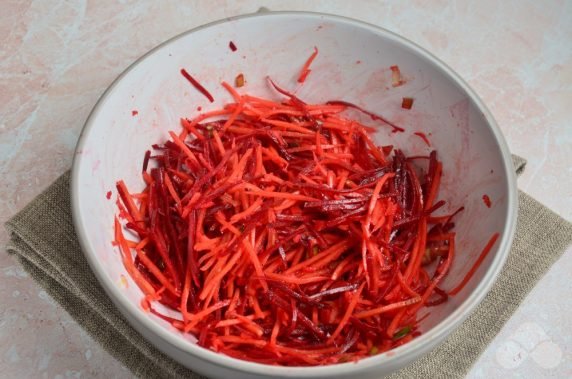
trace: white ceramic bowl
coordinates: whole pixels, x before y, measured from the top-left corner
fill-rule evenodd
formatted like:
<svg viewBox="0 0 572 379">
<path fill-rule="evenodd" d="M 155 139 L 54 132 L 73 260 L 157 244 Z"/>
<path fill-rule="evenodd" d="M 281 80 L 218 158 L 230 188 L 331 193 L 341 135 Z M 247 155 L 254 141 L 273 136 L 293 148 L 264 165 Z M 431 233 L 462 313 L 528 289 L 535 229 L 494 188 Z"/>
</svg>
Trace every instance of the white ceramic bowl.
<svg viewBox="0 0 572 379">
<path fill-rule="evenodd" d="M 516 224 L 517 200 L 515 177 L 507 145 L 492 116 L 478 97 L 458 75 L 428 52 L 401 37 L 378 27 L 342 17 L 308 13 L 273 12 L 229 19 L 197 28 L 163 43 L 129 67 L 102 96 L 87 121 L 77 146 L 72 175 L 72 201 L 74 222 L 84 252 L 95 274 L 110 297 L 129 322 L 159 349 L 191 369 L 214 378 L 271 378 L 284 377 L 307 378 L 378 378 L 404 366 L 438 345 L 464 320 L 483 298 L 499 273 L 508 254 Z M 232 99 L 220 85 L 221 80 L 232 82 L 238 73 L 243 73 L 247 79 L 246 91 L 263 96 L 276 96 L 268 87 L 265 78 L 268 74 L 286 88 L 296 88 L 296 75 L 315 45 L 320 52 L 312 67 L 313 71 L 298 93 L 300 97 L 312 102 L 341 99 L 357 103 L 384 116 L 407 129 L 405 133 L 390 134 L 390 128 L 381 127 L 375 138 L 381 144 L 395 144 L 410 154 L 427 153 L 429 148 L 412 132 L 421 131 L 427 134 L 443 162 L 444 170 L 441 198 L 449 200 L 449 211 L 464 204 L 466 210 L 457 217 L 457 254 L 451 273 L 441 287 L 448 288 L 459 282 L 493 233 L 499 232 L 501 237 L 465 289 L 445 304 L 431 309 L 431 315 L 422 323 L 422 336 L 392 351 L 356 362 L 320 367 L 277 367 L 242 361 L 198 347 L 191 336 L 182 334 L 158 318 L 142 311 L 139 305 L 142 294 L 126 273 L 116 250 L 112 245 L 114 216 L 117 210 L 114 201 L 106 200 L 106 191 L 114 190 L 116 180 L 124 179 L 130 189 L 141 189 L 140 168 L 144 152 L 152 144 L 166 140 L 168 130 L 178 130 L 180 117 L 193 117 L 199 105 L 205 110 L 218 107 Z M 178 70 L 184 67 L 212 92 L 216 100 L 212 105 L 183 79 Z M 392 88 L 389 68 L 398 64 L 406 81 L 406 85 Z M 403 96 L 415 97 L 413 110 L 400 109 Z M 485 193 L 494 204 L 488 209 L 481 200 Z M 231 40 L 239 49 L 234 53 L 228 48 Z"/>
</svg>

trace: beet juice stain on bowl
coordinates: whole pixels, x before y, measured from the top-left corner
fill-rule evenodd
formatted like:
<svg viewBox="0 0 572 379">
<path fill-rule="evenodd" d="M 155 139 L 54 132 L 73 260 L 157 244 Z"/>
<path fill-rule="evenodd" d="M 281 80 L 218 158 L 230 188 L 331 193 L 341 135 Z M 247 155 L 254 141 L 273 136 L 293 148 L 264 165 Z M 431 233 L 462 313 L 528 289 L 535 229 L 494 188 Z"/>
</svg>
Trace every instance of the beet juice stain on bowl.
<svg viewBox="0 0 572 379">
<path fill-rule="evenodd" d="M 182 131 L 146 152 L 142 171 L 145 189 L 131 195 L 121 180 L 116 185 L 121 198 L 119 217 L 125 221 L 125 228 L 139 237 L 135 240 L 126 239 L 118 219 L 115 223 L 115 244 L 120 247 L 125 267 L 145 295 L 141 306 L 183 332 L 195 335 L 200 346 L 237 358 L 260 363 L 303 366 L 346 362 L 381 353 L 407 343 L 419 334 L 420 309 L 445 303 L 450 295 L 438 286 L 448 273 L 455 253 L 454 214 L 435 215 L 447 202 L 437 199 L 442 169 L 435 150 L 426 156 L 406 157 L 400 150 L 376 145 L 369 136 L 377 129 L 346 116 L 346 109 L 356 109 L 397 133 L 406 131 L 381 116 L 342 100 L 311 105 L 269 79 L 269 84 L 282 98 L 267 99 L 236 92 L 226 81 L 221 84 L 235 100 L 221 108 L 182 121 Z M 317 47 L 301 68 L 297 83 L 304 83 L 319 52 Z M 210 93 L 182 68 L 181 74 L 213 103 Z M 173 318 L 157 310 L 153 304 L 161 304 L 181 314 Z M 391 66 L 395 86 L 403 85 L 398 66 Z M 470 276 L 455 289 L 455 294 L 466 284 Z M 415 132 L 429 145 L 424 133 Z M 153 160 L 153 168 L 148 171 L 149 159 Z"/>
<path fill-rule="evenodd" d="M 426 52 L 387 31 L 340 17 L 290 13 L 233 19 L 199 29 L 168 42 L 138 62 L 108 90 L 88 120 L 77 150 L 93 149 L 94 153 L 75 157 L 72 185 L 74 220 L 83 249 L 100 282 L 132 325 L 164 352 L 195 371 L 215 377 L 380 377 L 408 364 L 443 340 L 481 300 L 503 264 L 514 229 L 515 190 L 508 152 L 496 125 L 478 98 L 454 73 Z M 460 133 L 454 128 L 455 117 L 442 110 L 465 99 L 468 103 L 466 128 L 471 129 L 469 148 L 464 152 L 475 161 L 470 175 L 454 181 Z M 483 173 L 494 169 L 496 179 L 482 189 L 496 201 L 483 223 L 467 228 L 475 212 L 473 189 Z M 102 206 L 91 182 L 98 179 L 107 189 L 118 180 L 119 214 L 114 237 L 108 233 L 117 209 L 111 201 Z M 372 72 L 381 67 L 389 73 L 388 85 L 369 96 L 356 96 Z M 411 129 L 400 121 L 399 112 L 433 116 Z M 108 125 L 122 124 L 133 105 L 140 111 L 136 128 L 112 128 Z M 93 178 L 88 169 L 93 160 L 101 160 L 103 177 Z M 411 138 L 416 131 L 431 136 L 431 148 Z M 181 78 L 181 67 L 212 97 L 212 103 L 193 81 Z M 237 41 L 248 62 L 233 53 L 229 41 Z M 126 270 L 133 285 L 117 286 Z M 124 93 L 138 93 L 137 98 L 123 106 Z M 405 98 L 416 98 L 411 110 L 403 106 Z M 269 82 L 266 75 L 279 80 L 281 85 Z M 238 85 L 237 74 L 249 79 Z M 202 106 L 199 116 L 188 111 Z M 341 61 L 339 51 L 352 58 Z M 220 81 L 234 81 L 236 89 Z M 456 301 L 445 301 L 455 291 Z M 197 54 L 209 58 L 197 62 Z M 198 91 L 188 91 L 189 82 Z M 484 156 L 475 160 L 476 150 Z"/>
</svg>

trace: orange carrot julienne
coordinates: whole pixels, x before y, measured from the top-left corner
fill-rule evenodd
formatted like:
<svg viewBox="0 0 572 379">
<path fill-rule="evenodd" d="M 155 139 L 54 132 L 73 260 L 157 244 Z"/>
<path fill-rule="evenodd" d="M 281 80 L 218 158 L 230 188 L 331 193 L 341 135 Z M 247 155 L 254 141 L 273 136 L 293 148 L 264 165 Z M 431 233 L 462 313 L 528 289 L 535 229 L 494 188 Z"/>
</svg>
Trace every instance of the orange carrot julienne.
<svg viewBox="0 0 572 379">
<path fill-rule="evenodd" d="M 306 79 L 311 70 L 310 71 L 310 66 L 318 54 L 318 50 L 317 47 L 314 47 L 314 50 L 310 57 L 307 60 L 303 66 L 297 80 L 299 83 L 303 83 Z"/>
<path fill-rule="evenodd" d="M 181 118 L 181 123 L 183 128 L 188 131 L 192 133 L 197 138 L 201 140 L 204 140 L 205 138 L 195 127 L 193 124 L 186 119 L 185 118 Z"/>
<path fill-rule="evenodd" d="M 123 180 L 119 180 L 116 186 L 119 194 L 124 204 L 131 216 L 135 222 L 140 221 L 142 218 L 139 211 L 134 202 L 132 197 L 129 193 L 125 184 Z"/>
<path fill-rule="evenodd" d="M 499 233 L 495 233 L 488 242 L 482 251 L 479 256 L 461 282 L 448 293 L 453 296 L 462 290 L 472 277 L 492 248 L 499 237 Z"/>
<path fill-rule="evenodd" d="M 343 328 L 348 321 L 354 310 L 356 306 L 359 299 L 361 293 L 366 283 L 362 283 L 360 287 L 353 296 L 348 306 L 344 315 L 338 325 L 336 329 L 329 338 L 328 342 L 333 342 L 335 339 L 343 329 Z"/>
<path fill-rule="evenodd" d="M 242 97 L 231 85 L 226 82 L 223 81 L 221 84 L 232 96 L 238 104 L 241 104 L 243 101 Z"/>
<path fill-rule="evenodd" d="M 132 257 L 130 251 L 125 242 L 119 221 L 116 218 L 115 221 L 116 241 L 120 247 L 123 256 L 122 260 L 128 272 L 135 282 L 143 292 L 144 294 L 154 296 L 156 291 L 146 279 L 142 277 L 141 273 L 134 266 Z"/>
<path fill-rule="evenodd" d="M 418 297 L 398 302 L 383 306 L 356 314 L 355 316 L 357 319 L 370 317 L 387 312 L 392 310 L 401 308 L 420 302 L 422 298 Z"/>
<path fill-rule="evenodd" d="M 191 321 L 189 324 L 185 325 L 185 331 L 189 330 L 195 325 L 203 318 L 210 313 L 211 313 L 217 310 L 225 307 L 229 305 L 230 302 L 227 300 L 216 303 L 212 306 L 207 308 L 202 311 L 195 314 L 190 315 Z"/>
<path fill-rule="evenodd" d="M 178 295 L 178 292 L 165 276 L 149 258 L 139 249 L 135 249 L 138 257 L 145 266 L 157 279 L 164 287 L 174 295 Z"/>
<path fill-rule="evenodd" d="M 174 133 L 173 132 L 169 132 L 170 135 L 174 142 L 185 154 L 190 161 L 198 165 L 199 165 L 199 163 L 195 154 L 186 146 L 184 142 L 180 140 L 178 136 Z"/>
</svg>

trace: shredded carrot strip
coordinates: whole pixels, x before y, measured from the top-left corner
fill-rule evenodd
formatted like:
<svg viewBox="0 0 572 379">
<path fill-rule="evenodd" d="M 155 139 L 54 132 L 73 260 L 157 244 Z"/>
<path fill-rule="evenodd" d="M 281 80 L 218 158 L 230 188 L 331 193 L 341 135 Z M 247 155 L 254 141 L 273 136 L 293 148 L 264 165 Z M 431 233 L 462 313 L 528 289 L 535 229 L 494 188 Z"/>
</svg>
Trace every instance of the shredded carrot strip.
<svg viewBox="0 0 572 379">
<path fill-rule="evenodd" d="M 488 242 L 483 250 L 471 268 L 460 283 L 454 288 L 450 292 L 449 290 L 449 294 L 454 296 L 463 289 L 466 284 L 467 284 L 488 254 L 494 245 L 499 236 L 499 233 L 495 233 Z"/>
<path fill-rule="evenodd" d="M 348 305 L 345 313 L 338 325 L 336 329 L 332 334 L 328 340 L 329 343 L 332 343 L 341 332 L 347 323 L 355 308 L 360 297 L 362 291 L 366 283 L 362 283 L 360 287 L 352 297 L 352 299 Z"/>
<path fill-rule="evenodd" d="M 306 79 L 311 70 L 310 71 L 310 66 L 318 54 L 318 50 L 317 47 L 314 47 L 314 51 L 312 54 L 307 60 L 303 66 L 299 75 L 298 80 L 299 83 L 303 83 Z"/>
<path fill-rule="evenodd" d="M 186 155 L 189 160 L 197 165 L 200 165 L 196 156 L 185 144 L 182 140 L 180 140 L 178 136 L 174 133 L 173 132 L 169 132 L 170 135 L 173 140 Z"/>
<path fill-rule="evenodd" d="M 196 138 L 200 140 L 204 140 L 205 138 L 195 127 L 195 125 L 194 125 L 186 119 L 185 118 L 181 118 L 181 123 L 183 128 L 188 131 L 192 133 Z"/>
<path fill-rule="evenodd" d="M 243 240 L 243 245 L 247 251 L 249 257 L 253 265 L 261 283 L 264 289 L 267 289 L 268 287 L 265 280 L 264 279 L 264 273 L 259 259 L 257 253 L 248 241 Z"/>
<path fill-rule="evenodd" d="M 123 180 L 119 180 L 117 183 L 117 189 L 124 204 L 134 221 L 141 221 L 142 219 L 140 212 L 133 200 L 133 197 L 129 193 L 125 184 Z"/>
<path fill-rule="evenodd" d="M 151 284 L 143 277 L 139 270 L 136 269 L 133 263 L 133 259 L 131 255 L 130 251 L 123 236 L 120 224 L 116 217 L 115 221 L 115 225 L 116 241 L 122 253 L 122 260 L 129 274 L 135 282 L 144 293 L 146 295 L 154 297 L 156 294 L 155 290 Z"/>
<path fill-rule="evenodd" d="M 362 318 L 366 318 L 381 314 L 392 310 L 402 308 L 410 305 L 415 304 L 421 301 L 421 297 L 416 297 L 418 298 L 414 298 L 399 302 L 383 306 L 356 314 L 355 317 L 359 319 Z"/>
<path fill-rule="evenodd" d="M 230 301 L 229 300 L 225 300 L 211 306 L 195 314 L 191 314 L 190 316 L 190 320 L 191 320 L 189 324 L 185 325 L 184 329 L 186 333 L 187 332 L 191 329 L 202 319 L 209 314 L 217 310 L 225 307 L 229 305 Z"/>
</svg>

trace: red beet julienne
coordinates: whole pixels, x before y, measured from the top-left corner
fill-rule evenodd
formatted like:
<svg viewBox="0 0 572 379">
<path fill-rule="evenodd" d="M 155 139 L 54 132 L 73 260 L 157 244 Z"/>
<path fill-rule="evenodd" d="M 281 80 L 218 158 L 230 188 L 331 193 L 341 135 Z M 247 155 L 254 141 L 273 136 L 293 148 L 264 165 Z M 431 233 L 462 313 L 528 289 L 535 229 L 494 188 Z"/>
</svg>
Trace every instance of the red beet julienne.
<svg viewBox="0 0 572 379">
<path fill-rule="evenodd" d="M 343 105 L 348 107 L 353 108 L 369 116 L 373 120 L 379 120 L 392 127 L 394 132 L 404 132 L 405 130 L 404 128 L 400 127 L 381 116 L 377 114 L 371 112 L 361 107 L 349 102 L 340 100 L 332 100 L 327 102 L 327 104 L 338 105 Z"/>
<path fill-rule="evenodd" d="M 180 70 L 180 72 L 193 86 L 194 87 L 208 99 L 211 103 L 215 101 L 213 97 L 208 90 L 207 90 L 195 79 L 194 79 L 184 68 Z"/>
<path fill-rule="evenodd" d="M 491 208 L 492 204 L 492 202 L 490 198 L 487 194 L 484 194 L 482 197 L 483 202 L 486 206 L 487 208 Z"/>
<path fill-rule="evenodd" d="M 419 309 L 446 301 L 448 294 L 438 286 L 450 268 L 455 253 L 454 214 L 435 215 L 446 202 L 437 199 L 442 167 L 434 151 L 425 159 L 409 160 L 401 151 L 376 146 L 369 135 L 370 128 L 344 115 L 349 103 L 309 104 L 271 82 L 283 99 L 278 101 L 237 93 L 230 84 L 223 84 L 235 100 L 222 108 L 181 122 L 183 133 L 170 133 L 171 138 L 144 155 L 143 174 L 146 189 L 132 194 L 121 180 L 117 184 L 121 220 L 115 223 L 115 243 L 120 249 L 124 266 L 145 295 L 141 306 L 184 332 L 194 333 L 200 345 L 233 357 L 263 363 L 294 366 L 326 364 L 352 361 L 389 350 L 418 336 Z M 169 317 L 156 310 L 157 302 L 182 314 L 179 318 Z M 122 228 L 130 230 L 137 238 L 127 238 Z"/>
</svg>

